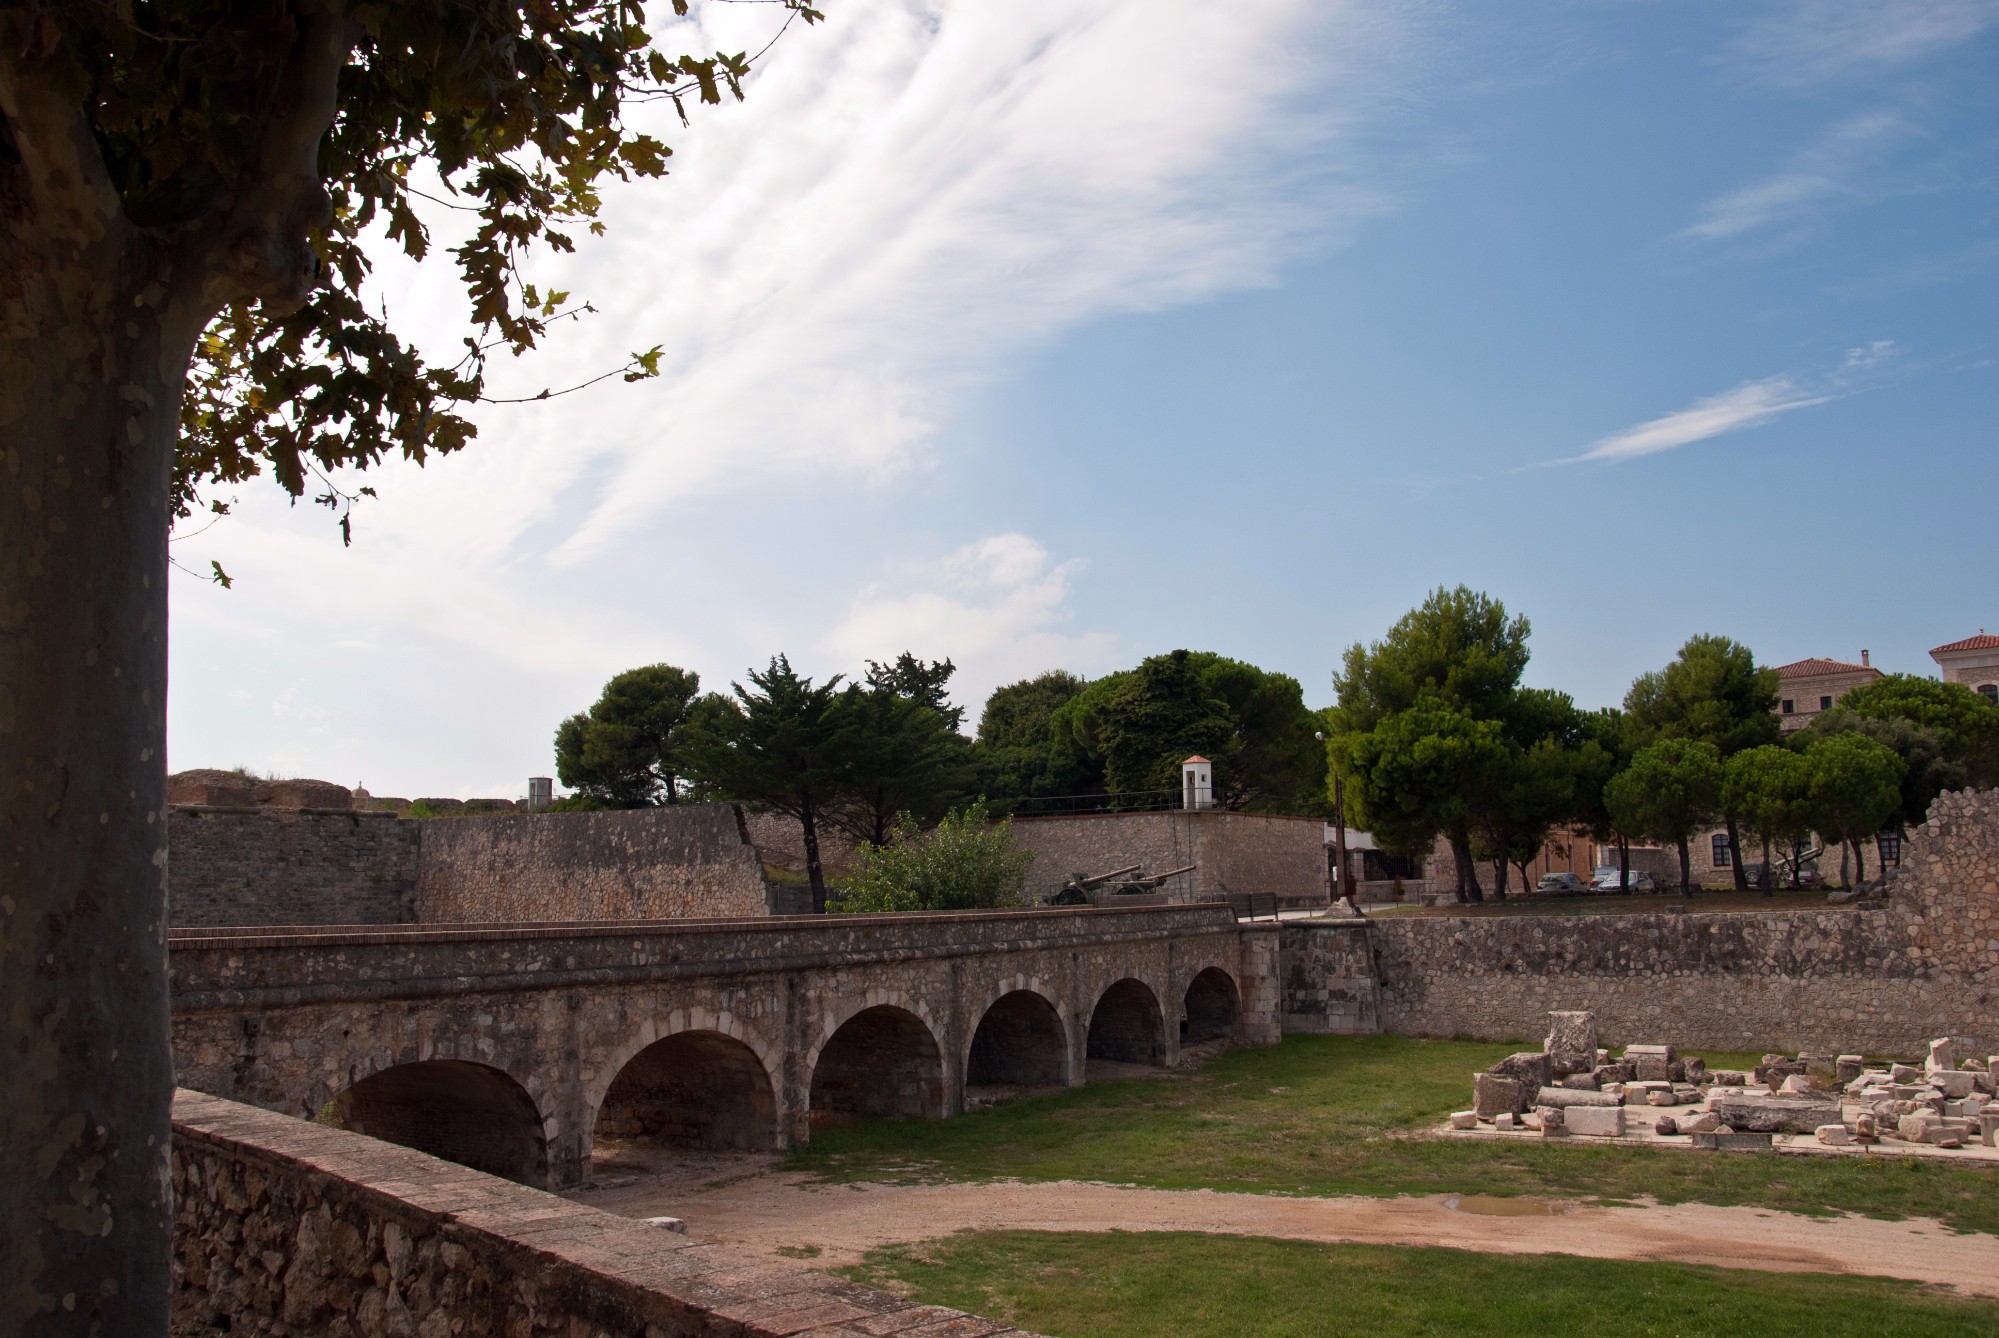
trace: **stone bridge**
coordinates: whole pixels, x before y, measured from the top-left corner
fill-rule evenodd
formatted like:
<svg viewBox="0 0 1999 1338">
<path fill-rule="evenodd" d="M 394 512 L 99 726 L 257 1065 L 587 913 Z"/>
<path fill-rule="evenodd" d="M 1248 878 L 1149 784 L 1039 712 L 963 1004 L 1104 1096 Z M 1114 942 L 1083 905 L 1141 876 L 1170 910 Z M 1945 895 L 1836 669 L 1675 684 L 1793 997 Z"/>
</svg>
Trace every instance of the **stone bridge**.
<svg viewBox="0 0 1999 1338">
<path fill-rule="evenodd" d="M 808 1138 L 814 1124 L 864 1114 L 939 1117 L 964 1111 L 968 1087 L 1080 1085 L 1088 1059 L 1170 1066 L 1183 1043 L 1230 1036 L 1261 1045 L 1279 1040 L 1278 926 L 1239 924 L 1226 906 L 1198 906 L 694 921 L 179 930 L 171 934 L 173 1037 L 179 1085 L 368 1133 L 528 1183 L 560 1187 L 582 1181 L 596 1140 L 650 1139 L 711 1148 L 777 1149 Z"/>
</svg>

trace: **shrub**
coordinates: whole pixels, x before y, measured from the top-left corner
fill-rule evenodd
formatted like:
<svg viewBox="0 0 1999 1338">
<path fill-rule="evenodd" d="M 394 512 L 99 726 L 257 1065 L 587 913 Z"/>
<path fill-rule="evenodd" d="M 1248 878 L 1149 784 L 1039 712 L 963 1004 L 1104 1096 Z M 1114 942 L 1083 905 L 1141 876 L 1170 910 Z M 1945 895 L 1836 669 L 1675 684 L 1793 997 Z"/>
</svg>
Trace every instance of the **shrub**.
<svg viewBox="0 0 1999 1338">
<path fill-rule="evenodd" d="M 921 832 L 907 814 L 900 815 L 892 838 L 882 846 L 864 846 L 857 852 L 858 870 L 841 890 L 838 909 L 849 914 L 929 910 L 967 910 L 1025 906 L 1024 879 L 1033 854 L 1016 848 L 1010 819 L 994 823 L 983 798 L 965 808 L 948 813 L 933 831 Z"/>
</svg>

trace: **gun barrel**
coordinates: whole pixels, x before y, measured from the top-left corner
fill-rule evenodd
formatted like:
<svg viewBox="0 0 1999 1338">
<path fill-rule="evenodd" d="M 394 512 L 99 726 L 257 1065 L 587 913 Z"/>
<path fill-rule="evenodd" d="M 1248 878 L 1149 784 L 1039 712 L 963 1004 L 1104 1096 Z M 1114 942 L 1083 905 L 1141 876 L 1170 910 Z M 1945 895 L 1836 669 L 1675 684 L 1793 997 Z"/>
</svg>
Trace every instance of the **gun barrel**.
<svg viewBox="0 0 1999 1338">
<path fill-rule="evenodd" d="M 1076 880 L 1085 887 L 1093 887 L 1142 868 L 1142 864 L 1132 864 L 1109 872 Z"/>
<path fill-rule="evenodd" d="M 1197 867 L 1194 863 L 1189 865 L 1159 873 L 1151 877 L 1161 880 L 1193 871 Z"/>
</svg>

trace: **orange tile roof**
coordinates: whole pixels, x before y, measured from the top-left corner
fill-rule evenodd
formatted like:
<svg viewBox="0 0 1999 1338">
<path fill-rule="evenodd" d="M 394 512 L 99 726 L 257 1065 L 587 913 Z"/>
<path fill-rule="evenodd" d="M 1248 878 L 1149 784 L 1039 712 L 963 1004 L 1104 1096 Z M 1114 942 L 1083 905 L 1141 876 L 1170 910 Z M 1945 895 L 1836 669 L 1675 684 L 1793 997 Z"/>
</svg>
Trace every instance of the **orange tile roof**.
<svg viewBox="0 0 1999 1338">
<path fill-rule="evenodd" d="M 1867 673 L 1879 675 L 1881 671 L 1871 666 L 1838 661 L 1825 658 L 1809 658 L 1778 667 L 1776 671 L 1781 678 L 1794 678 L 1813 677 L 1847 673 Z"/>
<path fill-rule="evenodd" d="M 1982 633 L 1951 643 L 1933 648 L 1930 654 L 1934 655 L 1947 652 L 1977 650 L 1999 649 L 1999 636 Z"/>
</svg>

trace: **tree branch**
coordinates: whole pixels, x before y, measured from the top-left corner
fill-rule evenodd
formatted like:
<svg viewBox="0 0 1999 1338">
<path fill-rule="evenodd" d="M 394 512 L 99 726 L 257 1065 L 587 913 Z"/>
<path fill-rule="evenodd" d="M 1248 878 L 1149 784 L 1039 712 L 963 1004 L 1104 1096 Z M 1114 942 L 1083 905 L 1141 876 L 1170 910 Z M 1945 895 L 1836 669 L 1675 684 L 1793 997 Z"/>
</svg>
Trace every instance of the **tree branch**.
<svg viewBox="0 0 1999 1338">
<path fill-rule="evenodd" d="M 331 221 L 332 201 L 320 178 L 318 158 L 321 141 L 332 126 L 338 104 L 339 79 L 359 30 L 346 15 L 345 0 L 321 0 L 303 5 L 298 37 L 284 65 L 259 144 L 246 162 L 230 214 L 200 271 L 208 316 L 230 301 L 257 300 L 280 312 L 297 308 L 319 283 L 321 264 L 310 235 Z"/>
<path fill-rule="evenodd" d="M 85 111 L 85 76 L 62 48 L 53 20 L 19 11 L 0 15 L 0 113 L 21 163 L 26 197 L 42 217 L 44 233 L 67 226 L 83 241 L 103 241 L 114 235 L 123 216 L 122 203 L 108 173 Z"/>
</svg>

